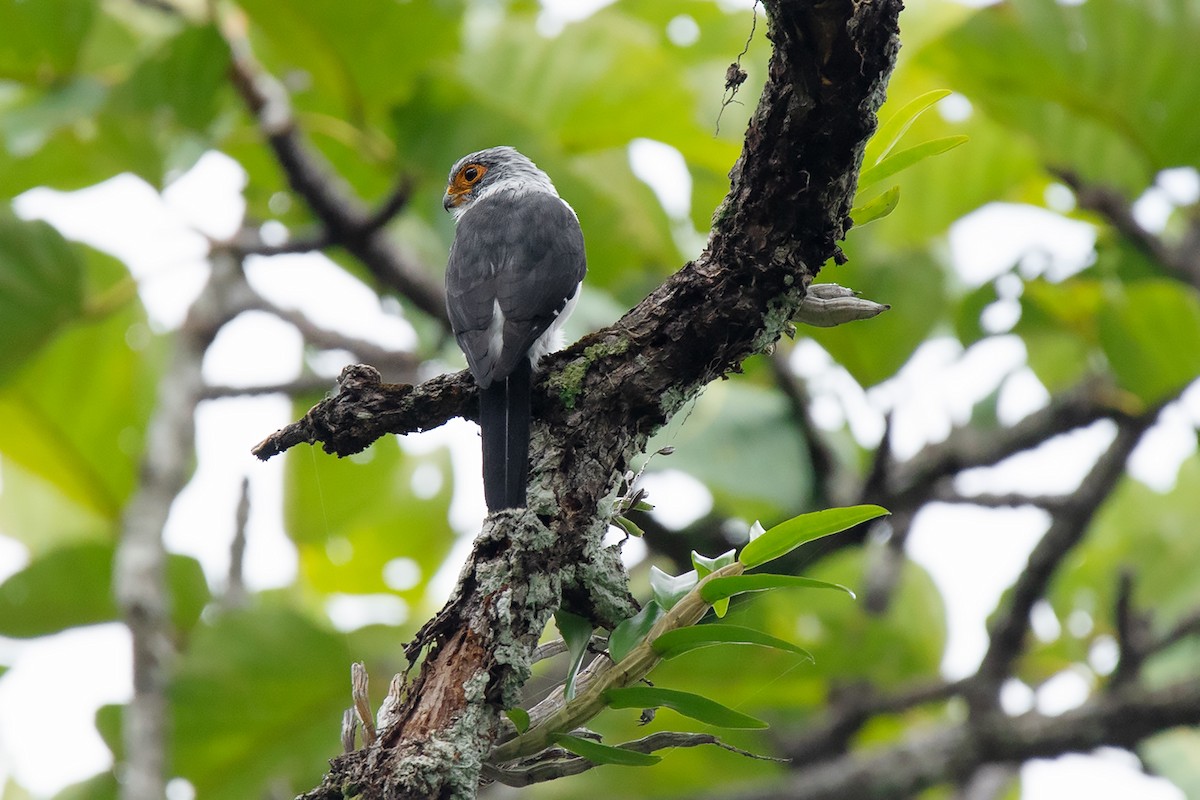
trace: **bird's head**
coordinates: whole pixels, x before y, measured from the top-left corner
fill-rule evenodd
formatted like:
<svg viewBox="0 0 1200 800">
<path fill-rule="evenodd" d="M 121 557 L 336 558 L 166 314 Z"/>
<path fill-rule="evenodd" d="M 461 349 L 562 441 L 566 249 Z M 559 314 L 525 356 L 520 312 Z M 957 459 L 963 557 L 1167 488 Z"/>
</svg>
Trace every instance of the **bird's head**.
<svg viewBox="0 0 1200 800">
<path fill-rule="evenodd" d="M 451 169 L 443 202 L 444 207 L 458 218 L 473 204 L 485 196 L 497 190 L 524 190 L 549 191 L 557 196 L 557 192 L 546 174 L 539 169 L 532 161 L 510 146 L 498 146 L 468 154 L 457 161 Z"/>
</svg>

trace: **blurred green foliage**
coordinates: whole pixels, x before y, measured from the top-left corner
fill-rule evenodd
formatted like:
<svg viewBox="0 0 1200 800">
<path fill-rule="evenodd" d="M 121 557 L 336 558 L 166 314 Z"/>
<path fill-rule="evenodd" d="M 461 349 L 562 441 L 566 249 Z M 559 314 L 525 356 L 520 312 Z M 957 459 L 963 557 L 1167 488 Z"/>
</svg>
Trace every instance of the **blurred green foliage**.
<svg viewBox="0 0 1200 800">
<path fill-rule="evenodd" d="M 1089 267 L 1059 280 L 1022 268 L 967 286 L 949 264 L 945 237 L 951 223 L 993 201 L 1047 206 L 1053 167 L 1116 187 L 1133 199 L 1165 169 L 1200 165 L 1200 127 L 1195 124 L 1200 5 L 1196 0 L 1010 0 L 980 9 L 928 0 L 912 3 L 903 20 L 906 44 L 881 119 L 934 89 L 955 93 L 915 120 L 899 146 L 965 135 L 969 143 L 917 164 L 867 191 L 860 204 L 895 185 L 901 199 L 892 214 L 848 234 L 849 263 L 821 274 L 893 307 L 872 323 L 808 332 L 864 389 L 885 382 L 931 337 L 956 337 L 965 347 L 993 336 L 1020 336 L 1034 374 L 1053 393 L 1090 372 L 1109 372 L 1137 409 L 1174 394 L 1200 374 L 1200 301 L 1196 292 L 1114 235 L 1100 235 Z M 404 173 L 417 187 L 394 232 L 434 275 L 440 272 L 452 229 L 439 203 L 446 168 L 465 151 L 508 143 L 534 156 L 579 213 L 588 239 L 590 323 L 610 321 L 693 255 L 726 188 L 769 53 L 762 18 L 741 62 L 750 76 L 733 104 L 721 109 L 725 69 L 748 42 L 753 14 L 716 2 L 617 2 L 557 32 L 533 2 L 243 0 L 232 13 L 247 28 L 256 56 L 290 91 L 298 123 L 337 172 L 365 199 L 380 199 Z M 404 669 L 398 646 L 441 600 L 430 583 L 453 548 L 447 517 L 455 479 L 445 452 L 417 456 L 386 440 L 351 462 L 292 452 L 286 474 L 286 527 L 300 557 L 295 585 L 256 596 L 240 611 L 220 610 L 191 558 L 172 556 L 171 583 L 182 654 L 171 698 L 175 721 L 172 772 L 191 781 L 201 800 L 292 794 L 312 786 L 335 753 L 350 660 L 366 660 L 379 698 L 391 673 Z M 119 520 L 132 491 L 163 358 L 124 265 L 5 209 L 0 212 L 0 530 L 26 547 L 32 561 L 0 586 L 0 635 L 36 636 L 116 618 L 109 583 Z M 128 0 L 0 0 L 0 193 L 9 198 L 39 186 L 71 191 L 128 172 L 162 189 L 212 149 L 228 154 L 245 169 L 248 222 L 275 220 L 296 231 L 313 223 L 228 81 L 230 53 L 215 24 L 192 11 L 174 14 Z M 908 564 L 887 613 L 874 615 L 839 593 L 779 591 L 734 601 L 727 619 L 802 645 L 817 663 L 788 652 L 730 647 L 698 649 L 664 664 L 654 678 L 771 721 L 775 738 L 804 727 L 836 689 L 862 679 L 882 688 L 937 676 L 946 640 L 945 599 L 920 567 Z M 1198 604 L 1193 524 L 1200 469 L 1193 457 L 1167 495 L 1126 478 L 1054 586 L 1049 603 L 1060 620 L 1083 613 L 1090 620 L 1033 649 L 1021 674 L 1033 686 L 1066 669 L 1084 668 L 1098 637 L 1111 637 L 1111 588 L 1122 565 L 1158 576 L 1145 599 L 1168 619 Z M 706 484 L 721 515 L 772 522 L 828 503 L 815 482 L 812 447 L 761 359 L 735 380 L 714 385 L 660 435 L 677 453 L 652 465 L 686 472 Z M 782 769 L 720 751 L 674 751 L 628 786 L 626 796 L 681 796 L 770 780 Z M 631 168 L 629 147 L 642 138 L 673 146 L 688 166 L 687 213 L 668 213 Z M 417 612 L 406 624 L 336 633 L 324 609 L 331 595 L 391 593 Z M 1200 744 L 1187 731 L 1152 742 L 1145 752 L 1155 769 L 1186 787 L 1200 786 Z M 861 588 L 869 555 L 855 548 L 822 561 L 810 576 Z M 861 738 L 873 746 L 952 713 L 935 706 L 877 722 Z M 1015 276 L 1021 284 L 1020 319 L 1011 329 L 986 323 L 1001 280 Z M 531 791 L 545 797 L 592 797 L 609 787 L 611 767 Z M 619 711 L 597 721 L 613 741 L 637 737 L 636 713 Z M 62 798 L 111 798 L 116 783 L 107 774 L 63 792 Z M 839 434 L 845 470 L 869 463 L 870 450 Z M 102 709 L 97 725 L 119 750 L 120 708 Z M 770 737 L 741 730 L 727 737 L 735 745 L 768 752 Z M 422 358 L 441 354 L 442 340 L 416 319 Z M 413 578 L 401 587 L 385 579 L 384 567 L 400 558 Z M 439 476 L 434 493 L 413 491 L 415 474 Z"/>
</svg>

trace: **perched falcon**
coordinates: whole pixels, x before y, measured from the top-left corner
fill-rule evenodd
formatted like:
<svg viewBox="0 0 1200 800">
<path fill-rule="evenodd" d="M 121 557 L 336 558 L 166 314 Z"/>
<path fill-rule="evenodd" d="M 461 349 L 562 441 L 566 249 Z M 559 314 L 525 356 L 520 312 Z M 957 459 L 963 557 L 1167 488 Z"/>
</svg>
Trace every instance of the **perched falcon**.
<svg viewBox="0 0 1200 800">
<path fill-rule="evenodd" d="M 450 171 L 443 206 L 455 216 L 456 230 L 446 272 L 447 308 L 453 330 L 479 388 L 485 498 L 489 511 L 525 507 L 529 462 L 530 395 L 533 369 L 541 357 L 561 345 L 560 327 L 575 306 L 586 270 L 583 236 L 574 210 L 559 196 L 549 177 L 513 147 L 494 147 L 463 156 Z"/>
</svg>

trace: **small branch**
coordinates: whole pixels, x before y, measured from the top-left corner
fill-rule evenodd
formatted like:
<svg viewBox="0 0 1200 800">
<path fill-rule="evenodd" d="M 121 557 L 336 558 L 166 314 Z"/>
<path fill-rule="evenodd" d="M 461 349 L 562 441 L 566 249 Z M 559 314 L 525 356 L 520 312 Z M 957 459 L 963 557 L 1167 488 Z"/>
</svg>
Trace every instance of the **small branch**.
<svg viewBox="0 0 1200 800">
<path fill-rule="evenodd" d="M 473 418 L 477 388 L 469 373 L 463 372 L 439 376 L 416 386 L 383 383 L 379 371 L 367 365 L 351 365 L 344 369 L 338 379 L 338 391 L 315 406 L 301 419 L 272 434 L 252 449 L 253 454 L 264 461 L 296 445 L 322 443 L 325 452 L 344 457 L 359 452 L 386 434 L 404 434 L 434 428 L 457 416 Z"/>
<path fill-rule="evenodd" d="M 1144 228 L 1135 218 L 1130 201 L 1114 188 L 1085 182 L 1081 176 L 1071 170 L 1063 168 L 1051 168 L 1049 172 L 1064 182 L 1075 194 L 1079 207 L 1098 214 L 1137 248 L 1154 260 L 1175 277 L 1200 289 L 1200 252 L 1186 247 L 1173 247 L 1159 237 Z"/>
<path fill-rule="evenodd" d="M 564 653 L 569 652 L 565 640 L 560 638 L 550 641 L 538 646 L 534 651 L 530 659 L 531 663 L 536 663 Z M 604 638 L 599 636 L 593 636 L 590 641 L 590 647 L 598 649 L 606 647 L 608 641 Z"/>
<path fill-rule="evenodd" d="M 906 462 L 894 465 L 887 476 L 887 503 L 877 497 L 873 502 L 880 502 L 895 512 L 897 508 L 922 503 L 927 496 L 931 484 L 966 469 L 993 465 L 1012 455 L 1035 447 L 1055 436 L 1090 424 L 1099 419 L 1124 416 L 1108 384 L 1099 379 L 1086 381 L 1069 391 L 1054 397 L 1046 407 L 1029 415 L 1011 427 L 984 432 L 968 427 L 955 429 L 944 442 L 924 448 L 918 455 Z"/>
<path fill-rule="evenodd" d="M 306 395 L 327 392 L 332 388 L 330 380 L 322 377 L 309 375 L 290 381 L 277 384 L 268 384 L 248 386 L 207 385 L 202 389 L 201 400 L 214 400 L 232 397 L 259 396 L 274 394 L 283 394 L 293 398 Z"/>
<path fill-rule="evenodd" d="M 484 778 L 515 787 L 522 787 L 582 773 L 599 765 L 585 758 L 575 756 L 558 748 L 553 748 L 542 757 L 531 759 L 515 767 L 501 768 L 485 763 L 483 772 Z M 669 748 L 691 747 L 713 745 L 730 752 L 758 760 L 782 761 L 774 758 L 757 754 L 734 747 L 709 734 L 664 731 L 655 733 L 640 739 L 619 745 L 623 749 L 646 754 Z"/>
<path fill-rule="evenodd" d="M 185 486 L 195 454 L 195 410 L 202 393 L 202 363 L 205 352 L 222 325 L 240 312 L 237 287 L 240 265 L 227 257 L 215 256 L 208 282 L 191 307 L 175 338 L 173 355 L 159 385 L 159 395 L 149 427 L 137 488 L 126 509 L 114 567 L 114 589 L 122 618 L 132 635 L 134 693 L 124 715 L 124 777 L 120 788 L 122 800 L 161 800 L 166 790 L 166 741 L 169 724 L 166 693 L 171 666 L 175 656 L 166 577 L 166 553 L 161 536 L 173 502 Z"/>
<path fill-rule="evenodd" d="M 249 488 L 249 479 L 244 477 L 241 486 L 235 520 L 235 533 L 230 546 L 230 560 L 225 590 L 221 598 L 221 604 L 226 610 L 245 606 L 247 595 L 244 579 L 244 559 L 247 541 L 246 532 L 250 509 Z"/>
<path fill-rule="evenodd" d="M 222 29 L 231 49 L 231 75 L 233 83 L 257 121 L 292 189 L 305 201 L 324 227 L 323 239 L 342 246 L 357 258 L 384 284 L 392 288 L 434 319 L 448 325 L 442 285 L 423 269 L 405 259 L 382 231 L 382 226 L 402 208 L 410 195 L 411 185 L 402 180 L 376 212 L 368 212 L 361 201 L 319 153 L 303 139 L 291 109 L 290 100 L 284 87 L 258 64 L 251 51 L 248 37 L 233 23 L 228 21 Z"/>
<path fill-rule="evenodd" d="M 1156 640 L 1148 645 L 1148 653 L 1153 654 L 1161 652 L 1187 638 L 1200 635 L 1200 607 L 1179 618 L 1169 630 Z"/>
<path fill-rule="evenodd" d="M 981 703 L 991 704 L 1011 665 L 1022 651 L 1030 614 L 1035 603 L 1042 597 L 1051 578 L 1066 555 L 1081 540 L 1096 512 L 1123 474 L 1127 458 L 1159 413 L 1157 408 L 1137 418 L 1128 418 L 1119 422 L 1116 437 L 1106 452 L 1102 454 L 1071 498 L 1070 504 L 1054 517 L 1050 527 L 1031 553 L 1026 567 L 1008 592 L 1007 604 L 993 619 L 989 627 L 989 646 L 982 660 L 969 696 L 978 712 Z"/>
<path fill-rule="evenodd" d="M 995 713 L 889 747 L 878 748 L 866 753 L 851 753 L 792 773 L 785 784 L 740 794 L 740 800 L 766 800 L 785 796 L 792 800 L 840 800 L 869 797 L 873 800 L 900 800 L 918 795 L 925 789 L 946 781 L 964 780 L 983 765 L 1016 763 L 1035 758 L 1050 758 L 1071 752 L 1088 752 L 1102 746 L 1132 748 L 1148 736 L 1177 726 L 1200 724 L 1200 683 L 1192 682 L 1155 689 L 1129 687 L 1113 693 L 1099 694 L 1082 706 L 1054 717 L 1031 713 L 1016 717 Z"/>
<path fill-rule="evenodd" d="M 939 681 L 915 686 L 890 694 L 881 694 L 872 687 L 856 684 L 835 692 L 831 697 L 825 719 L 815 725 L 807 726 L 799 736 L 786 739 L 782 744 L 784 754 L 795 768 L 837 757 L 847 751 L 854 737 L 869 720 L 883 714 L 901 713 L 922 705 L 945 701 L 957 695 L 964 685 L 963 681 Z"/>
<path fill-rule="evenodd" d="M 842 473 L 838 466 L 837 458 L 822 433 L 814 423 L 810 413 L 811 399 L 803 381 L 794 374 L 789 365 L 787 355 L 778 349 L 769 360 L 776 384 L 787 399 L 792 415 L 804 438 L 807 457 L 812 466 L 814 505 L 821 508 L 840 504 L 832 499 L 829 478 Z"/>
<path fill-rule="evenodd" d="M 273 315 L 297 328 L 305 340 L 310 346 L 323 350 L 345 350 L 353 354 L 363 362 L 370 363 L 380 370 L 387 370 L 389 376 L 399 380 L 414 380 L 419 362 L 413 354 L 384 348 L 372 342 L 354 337 L 316 325 L 304 314 L 296 310 L 283 308 L 254 293 L 253 308 Z"/>
<path fill-rule="evenodd" d="M 1054 515 L 1068 510 L 1072 502 L 1070 495 L 1032 495 L 1018 492 L 1000 493 L 961 494 L 948 483 L 943 482 L 933 489 L 930 501 L 952 504 L 966 504 L 989 508 L 1010 508 L 1028 506 L 1040 508 Z"/>
</svg>

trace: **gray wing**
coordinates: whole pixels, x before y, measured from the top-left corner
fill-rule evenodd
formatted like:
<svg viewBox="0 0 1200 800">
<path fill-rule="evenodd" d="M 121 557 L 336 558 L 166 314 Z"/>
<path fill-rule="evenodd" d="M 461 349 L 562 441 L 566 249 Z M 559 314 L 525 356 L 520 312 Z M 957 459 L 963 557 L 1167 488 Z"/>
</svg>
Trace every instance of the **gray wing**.
<svg viewBox="0 0 1200 800">
<path fill-rule="evenodd" d="M 576 216 L 559 197 L 542 191 L 482 198 L 459 218 L 446 274 L 448 312 L 454 332 L 477 382 L 485 388 L 493 381 L 506 378 L 562 310 L 584 277 L 586 266 L 583 237 Z"/>
</svg>

